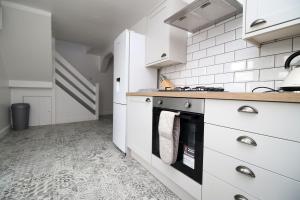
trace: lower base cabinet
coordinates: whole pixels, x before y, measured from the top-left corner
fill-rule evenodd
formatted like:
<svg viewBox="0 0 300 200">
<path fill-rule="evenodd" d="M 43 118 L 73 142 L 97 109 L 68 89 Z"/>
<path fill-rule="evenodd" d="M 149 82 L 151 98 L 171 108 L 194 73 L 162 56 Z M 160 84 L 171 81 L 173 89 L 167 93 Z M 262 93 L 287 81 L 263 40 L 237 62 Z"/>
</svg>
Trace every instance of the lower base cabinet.
<svg viewBox="0 0 300 200">
<path fill-rule="evenodd" d="M 153 101 L 152 97 L 133 97 L 129 96 L 127 100 L 127 144 L 128 148 L 149 163 L 151 163 L 152 147 L 152 105 Z"/>
<path fill-rule="evenodd" d="M 244 192 L 224 182 L 204 171 L 203 174 L 203 184 L 204 182 L 202 189 L 202 200 L 256 200 L 255 198 Z"/>
</svg>

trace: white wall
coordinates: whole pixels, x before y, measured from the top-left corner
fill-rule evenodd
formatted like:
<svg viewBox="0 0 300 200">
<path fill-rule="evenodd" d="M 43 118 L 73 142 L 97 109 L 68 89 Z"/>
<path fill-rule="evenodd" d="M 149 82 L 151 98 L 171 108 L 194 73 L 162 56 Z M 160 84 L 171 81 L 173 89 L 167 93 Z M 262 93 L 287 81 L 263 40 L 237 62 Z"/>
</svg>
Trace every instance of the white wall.
<svg viewBox="0 0 300 200">
<path fill-rule="evenodd" d="M 8 87 L 8 79 L 7 74 L 3 66 L 2 46 L 1 42 L 0 41 L 0 137 L 8 126 L 9 126 L 9 116 L 8 112 L 10 104 L 10 90 Z M 0 31 L 1 33 L 1 29 Z"/>
<path fill-rule="evenodd" d="M 263 45 L 259 48 L 246 41 L 241 39 L 242 35 L 242 16 L 240 15 L 210 28 L 199 32 L 189 36 L 187 43 L 187 64 L 168 67 L 161 69 L 161 73 L 165 75 L 174 82 L 176 86 L 196 86 L 200 85 L 224 87 L 226 91 L 237 92 L 251 92 L 253 88 L 260 86 L 270 87 L 274 89 L 280 87 L 280 84 L 288 73 L 284 68 L 284 62 L 291 53 L 299 49 L 300 43 L 300 37 L 291 38 Z"/>
<path fill-rule="evenodd" d="M 8 2 L 2 2 L 3 10 L 3 28 L 0 32 L 0 38 L 2 46 L 3 65 L 6 70 L 10 80 L 48 81 L 52 81 L 52 60 L 51 37 L 51 14 L 47 12 L 31 8 Z"/>
<path fill-rule="evenodd" d="M 100 73 L 100 66 L 102 61 L 102 57 L 104 56 L 89 54 L 87 52 L 89 49 L 89 47 L 80 44 L 72 43 L 64 41 L 57 40 L 55 44 L 56 50 L 67 60 L 83 75 L 88 79 L 95 84 L 95 83 L 99 83 L 100 94 L 99 99 L 99 115 L 107 115 L 112 114 L 113 108 L 112 109 L 113 93 L 113 66 L 110 66 L 106 72 Z"/>
</svg>

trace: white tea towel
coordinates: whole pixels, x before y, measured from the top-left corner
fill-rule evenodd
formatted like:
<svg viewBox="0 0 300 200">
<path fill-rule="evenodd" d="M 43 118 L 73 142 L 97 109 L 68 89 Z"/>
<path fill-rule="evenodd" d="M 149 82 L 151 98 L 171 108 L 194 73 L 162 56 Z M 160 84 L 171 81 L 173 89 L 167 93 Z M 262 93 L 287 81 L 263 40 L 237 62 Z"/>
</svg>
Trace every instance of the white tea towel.
<svg viewBox="0 0 300 200">
<path fill-rule="evenodd" d="M 163 161 L 167 164 L 172 164 L 176 162 L 177 157 L 179 140 L 180 130 L 180 122 L 179 113 L 172 112 L 168 111 L 162 111 L 160 114 L 159 124 L 158 128 L 159 134 L 159 146 L 160 156 Z"/>
</svg>

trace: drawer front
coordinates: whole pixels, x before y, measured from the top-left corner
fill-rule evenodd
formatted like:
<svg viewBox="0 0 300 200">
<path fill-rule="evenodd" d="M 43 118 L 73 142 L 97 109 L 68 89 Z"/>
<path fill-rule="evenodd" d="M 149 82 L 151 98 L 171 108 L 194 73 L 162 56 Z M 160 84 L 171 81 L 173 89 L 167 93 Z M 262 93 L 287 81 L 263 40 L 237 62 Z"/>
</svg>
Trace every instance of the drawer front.
<svg viewBox="0 0 300 200">
<path fill-rule="evenodd" d="M 255 198 L 244 192 L 226 183 L 204 171 L 203 174 L 202 198 L 202 200 L 234 200 L 234 199 L 238 200 L 238 197 L 242 197 L 241 196 L 245 198 L 245 200 L 256 200 Z"/>
<path fill-rule="evenodd" d="M 265 136 L 237 130 L 226 128 L 208 124 L 205 124 L 205 134 L 204 145 L 209 148 L 247 162 L 283 175 L 291 178 L 300 181 L 300 172 L 299 168 L 300 160 L 300 156 L 295 156 L 300 154 L 300 143 Z M 248 141 L 251 144 L 247 144 Z M 270 156 L 275 155 L 277 156 Z"/>
<path fill-rule="evenodd" d="M 299 121 L 300 117 L 300 104 L 292 103 L 282 103 L 266 102 L 244 101 L 222 100 L 206 100 L 205 113 L 205 122 L 223 126 L 256 133 L 277 137 L 300 142 L 300 133 L 299 135 L 300 125 Z"/>
<path fill-rule="evenodd" d="M 213 175 L 246 192 L 250 194 L 256 198 L 266 200 L 296 200 L 300 199 L 300 182 L 290 179 L 255 166 L 222 154 L 209 149 L 205 148 L 204 153 L 204 170 Z M 239 171 L 243 171 L 244 173 L 248 173 L 249 175 L 242 174 L 236 170 L 239 166 Z M 250 177 L 254 175 L 256 177 Z"/>
</svg>

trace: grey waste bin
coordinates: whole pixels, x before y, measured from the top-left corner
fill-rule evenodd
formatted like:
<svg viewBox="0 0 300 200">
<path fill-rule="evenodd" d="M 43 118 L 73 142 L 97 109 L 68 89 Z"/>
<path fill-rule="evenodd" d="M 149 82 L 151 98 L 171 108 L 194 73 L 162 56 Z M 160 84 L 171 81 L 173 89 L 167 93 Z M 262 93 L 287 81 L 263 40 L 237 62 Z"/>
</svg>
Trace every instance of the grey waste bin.
<svg viewBox="0 0 300 200">
<path fill-rule="evenodd" d="M 15 130 L 20 130 L 27 129 L 29 126 L 29 119 L 30 105 L 26 103 L 15 103 L 17 104 L 12 104 L 11 108 L 12 116 L 12 128 Z"/>
</svg>

